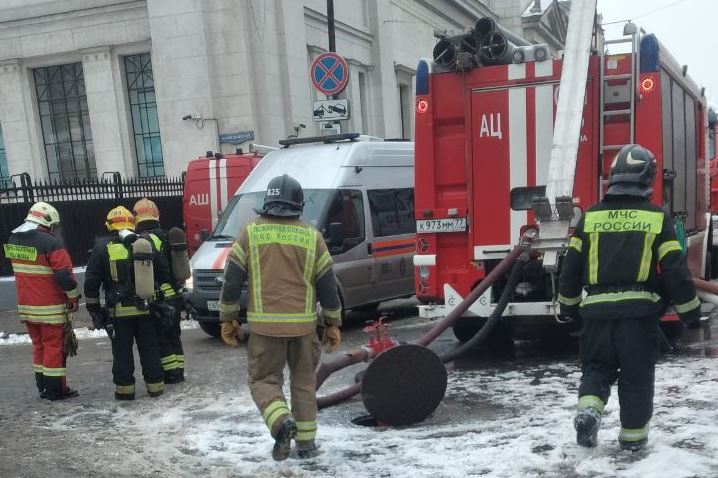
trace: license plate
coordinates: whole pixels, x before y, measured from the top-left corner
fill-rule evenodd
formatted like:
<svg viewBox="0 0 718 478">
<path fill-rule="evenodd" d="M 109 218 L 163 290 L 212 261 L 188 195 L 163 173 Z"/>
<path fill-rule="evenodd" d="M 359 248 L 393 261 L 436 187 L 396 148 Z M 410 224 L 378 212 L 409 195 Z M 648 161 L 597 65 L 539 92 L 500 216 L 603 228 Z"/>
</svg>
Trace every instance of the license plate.
<svg viewBox="0 0 718 478">
<path fill-rule="evenodd" d="M 463 217 L 461 218 L 435 219 L 423 220 L 418 220 L 416 223 L 416 227 L 417 233 L 430 233 L 453 232 L 462 232 L 467 230 L 467 219 Z"/>
<path fill-rule="evenodd" d="M 210 311 L 219 311 L 220 309 L 219 301 L 215 300 L 208 300 L 207 303 L 207 309 Z"/>
</svg>

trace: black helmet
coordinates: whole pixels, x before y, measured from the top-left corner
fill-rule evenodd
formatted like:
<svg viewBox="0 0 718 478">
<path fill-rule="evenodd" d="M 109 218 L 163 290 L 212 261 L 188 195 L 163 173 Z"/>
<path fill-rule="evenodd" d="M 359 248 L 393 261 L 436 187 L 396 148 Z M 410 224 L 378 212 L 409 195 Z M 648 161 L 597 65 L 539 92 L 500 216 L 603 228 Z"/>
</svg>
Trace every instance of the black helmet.
<svg viewBox="0 0 718 478">
<path fill-rule="evenodd" d="M 302 188 L 298 181 L 286 174 L 273 178 L 268 184 L 262 208 L 254 210 L 257 214 L 284 217 L 298 217 L 303 213 L 304 197 Z"/>
<path fill-rule="evenodd" d="M 651 151 L 637 144 L 631 144 L 623 147 L 618 153 L 611 167 L 609 183 L 607 194 L 612 195 L 625 195 L 649 198 L 653 195 L 653 185 L 656 174 L 656 160 Z"/>
</svg>

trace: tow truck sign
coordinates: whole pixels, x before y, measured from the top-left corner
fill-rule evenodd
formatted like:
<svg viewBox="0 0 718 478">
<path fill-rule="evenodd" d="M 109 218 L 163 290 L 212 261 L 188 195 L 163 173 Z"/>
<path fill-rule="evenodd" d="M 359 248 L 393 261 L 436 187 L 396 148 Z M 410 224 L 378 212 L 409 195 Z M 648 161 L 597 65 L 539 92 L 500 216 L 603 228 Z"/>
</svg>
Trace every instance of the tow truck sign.
<svg viewBox="0 0 718 478">
<path fill-rule="evenodd" d="M 340 120 L 344 120 L 349 119 L 349 105 L 347 99 L 340 99 L 336 100 L 315 100 L 313 103 L 313 117 L 315 121 Z"/>
</svg>

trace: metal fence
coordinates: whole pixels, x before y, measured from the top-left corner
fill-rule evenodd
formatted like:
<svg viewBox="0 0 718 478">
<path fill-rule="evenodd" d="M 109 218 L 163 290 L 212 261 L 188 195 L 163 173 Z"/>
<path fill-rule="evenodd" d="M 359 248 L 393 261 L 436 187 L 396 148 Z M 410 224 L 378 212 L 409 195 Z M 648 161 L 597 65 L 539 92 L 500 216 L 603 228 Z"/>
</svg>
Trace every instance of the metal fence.
<svg viewBox="0 0 718 478">
<path fill-rule="evenodd" d="M 0 189 L 0 244 L 6 243 L 13 229 L 22 223 L 31 205 L 38 201 L 48 202 L 58 209 L 62 223 L 62 236 L 76 266 L 86 265 L 89 251 L 92 247 L 96 238 L 107 233 L 104 223 L 108 211 L 114 207 L 122 205 L 130 209 L 139 198 L 147 197 L 156 202 L 160 210 L 162 227 L 183 227 L 182 200 L 184 184 L 184 175 L 179 178 L 170 178 L 160 177 L 123 179 L 119 173 L 106 174 L 101 179 L 70 181 L 32 181 L 28 174 L 24 173 L 12 177 L 10 186 Z M 3 250 L 0 246 L 0 276 L 13 274 L 9 261 L 5 259 Z"/>
</svg>

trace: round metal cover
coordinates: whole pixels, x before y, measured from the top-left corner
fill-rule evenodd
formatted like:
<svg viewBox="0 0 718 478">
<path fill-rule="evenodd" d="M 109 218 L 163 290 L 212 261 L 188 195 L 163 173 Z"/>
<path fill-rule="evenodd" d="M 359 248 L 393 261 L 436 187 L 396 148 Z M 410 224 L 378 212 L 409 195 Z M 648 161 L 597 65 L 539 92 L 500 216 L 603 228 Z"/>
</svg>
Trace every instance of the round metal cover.
<svg viewBox="0 0 718 478">
<path fill-rule="evenodd" d="M 362 381 L 362 399 L 367 410 L 380 422 L 394 426 L 407 425 L 423 421 L 435 410 L 444 397 L 447 385 L 447 372 L 440 358 L 428 348 L 412 344 L 397 346 L 382 353 L 367 368 Z"/>
</svg>

